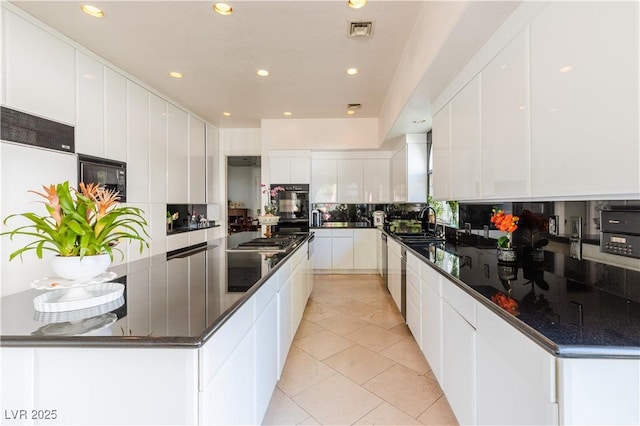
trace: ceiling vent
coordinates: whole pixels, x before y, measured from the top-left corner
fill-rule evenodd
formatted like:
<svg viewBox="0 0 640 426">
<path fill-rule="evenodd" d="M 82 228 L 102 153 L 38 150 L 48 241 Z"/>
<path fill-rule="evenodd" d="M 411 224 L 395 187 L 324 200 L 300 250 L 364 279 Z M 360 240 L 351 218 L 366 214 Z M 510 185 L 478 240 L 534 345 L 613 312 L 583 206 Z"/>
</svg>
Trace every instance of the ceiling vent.
<svg viewBox="0 0 640 426">
<path fill-rule="evenodd" d="M 373 29 L 373 21 L 351 21 L 349 27 L 348 33 L 350 37 L 371 37 Z"/>
<path fill-rule="evenodd" d="M 347 109 L 352 110 L 359 109 L 361 108 L 361 104 L 357 103 L 350 103 L 349 105 L 348 103 Z"/>
</svg>

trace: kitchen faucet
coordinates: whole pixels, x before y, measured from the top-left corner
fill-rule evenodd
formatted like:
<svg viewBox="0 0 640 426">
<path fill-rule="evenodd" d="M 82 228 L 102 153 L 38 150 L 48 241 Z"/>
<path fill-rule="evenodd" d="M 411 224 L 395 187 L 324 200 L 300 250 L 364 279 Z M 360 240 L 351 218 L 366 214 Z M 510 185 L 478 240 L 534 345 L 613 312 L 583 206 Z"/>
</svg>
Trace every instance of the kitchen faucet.
<svg viewBox="0 0 640 426">
<path fill-rule="evenodd" d="M 421 221 L 422 225 L 422 230 L 425 231 L 432 232 L 435 236 L 437 229 L 437 217 L 436 210 L 432 206 L 428 205 L 422 209 L 418 215 L 418 217 Z M 430 227 L 430 223 L 428 222 L 429 216 L 428 211 L 432 211 L 434 218 L 434 225 L 432 230 Z"/>
</svg>

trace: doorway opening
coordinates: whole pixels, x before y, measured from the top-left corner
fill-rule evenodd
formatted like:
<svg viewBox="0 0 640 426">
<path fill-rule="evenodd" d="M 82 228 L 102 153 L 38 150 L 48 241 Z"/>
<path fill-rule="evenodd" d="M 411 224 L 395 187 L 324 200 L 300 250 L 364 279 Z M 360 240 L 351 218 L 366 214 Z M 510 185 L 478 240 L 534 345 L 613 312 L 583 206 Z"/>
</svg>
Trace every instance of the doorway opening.
<svg viewBox="0 0 640 426">
<path fill-rule="evenodd" d="M 228 209 L 228 229 L 229 233 L 253 230 L 257 230 L 258 223 L 257 222 L 261 201 L 261 156 L 229 156 L 227 159 L 227 187 Z"/>
</svg>

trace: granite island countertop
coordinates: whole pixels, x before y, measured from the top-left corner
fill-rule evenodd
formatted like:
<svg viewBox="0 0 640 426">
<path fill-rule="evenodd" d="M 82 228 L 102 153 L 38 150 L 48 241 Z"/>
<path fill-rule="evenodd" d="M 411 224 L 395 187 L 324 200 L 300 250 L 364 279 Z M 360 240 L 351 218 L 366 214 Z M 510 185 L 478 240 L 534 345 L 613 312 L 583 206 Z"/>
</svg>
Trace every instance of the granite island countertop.
<svg viewBox="0 0 640 426">
<path fill-rule="evenodd" d="M 108 304 L 80 310 L 63 312 L 39 312 L 34 309 L 33 299 L 44 291 L 32 289 L 0 298 L 0 345 L 5 346 L 153 347 L 199 347 L 290 257 L 312 234 L 297 234 L 298 245 L 287 253 L 264 254 L 256 252 L 226 251 L 238 244 L 260 236 L 259 232 L 244 232 L 215 240 L 175 253 L 160 255 L 109 268 L 119 275 L 113 281 L 126 285 L 123 297 Z"/>
<path fill-rule="evenodd" d="M 550 352 L 562 357 L 587 357 L 640 358 L 640 272 L 610 265 L 584 260 L 576 260 L 561 254 L 545 251 L 543 262 L 519 262 L 515 266 L 498 265 L 495 247 L 484 248 L 446 243 L 435 243 L 428 246 L 405 245 L 419 258 L 432 264 L 442 273 L 477 300 L 508 321 Z M 499 293 L 514 300 L 517 305 L 517 314 L 511 313 L 501 307 L 492 299 Z"/>
</svg>

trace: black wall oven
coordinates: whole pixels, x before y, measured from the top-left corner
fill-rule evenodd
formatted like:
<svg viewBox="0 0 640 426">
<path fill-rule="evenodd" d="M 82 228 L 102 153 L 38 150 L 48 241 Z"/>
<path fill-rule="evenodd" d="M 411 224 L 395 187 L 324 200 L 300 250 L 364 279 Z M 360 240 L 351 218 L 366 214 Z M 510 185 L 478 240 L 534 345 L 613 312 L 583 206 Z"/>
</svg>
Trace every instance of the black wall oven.
<svg viewBox="0 0 640 426">
<path fill-rule="evenodd" d="M 118 192 L 121 202 L 126 202 L 126 163 L 107 159 L 90 156 L 82 154 L 78 154 L 78 181 L 86 183 L 96 183 L 107 188 Z"/>
<path fill-rule="evenodd" d="M 277 214 L 280 218 L 277 228 L 277 233 L 309 232 L 309 184 L 272 184 L 271 189 L 278 187 L 284 188 L 285 190 L 277 193 L 274 199 L 278 207 Z"/>
</svg>

